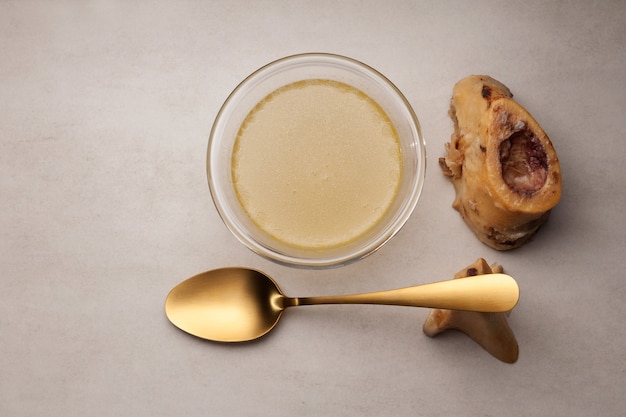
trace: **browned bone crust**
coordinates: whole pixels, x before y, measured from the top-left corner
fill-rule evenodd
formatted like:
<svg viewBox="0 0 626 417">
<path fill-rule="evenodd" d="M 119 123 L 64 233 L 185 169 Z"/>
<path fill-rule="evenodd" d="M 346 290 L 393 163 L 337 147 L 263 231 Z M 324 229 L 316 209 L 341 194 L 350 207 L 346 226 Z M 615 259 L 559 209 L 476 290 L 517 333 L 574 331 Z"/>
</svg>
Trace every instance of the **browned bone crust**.
<svg viewBox="0 0 626 417">
<path fill-rule="evenodd" d="M 559 161 L 550 139 L 532 116 L 512 98 L 512 94 L 506 86 L 491 77 L 483 75 L 472 75 L 461 80 L 454 86 L 449 115 L 454 123 L 454 132 L 449 143 L 445 145 L 446 155 L 438 160 L 443 172 L 453 181 L 456 194 L 453 206 L 480 240 L 494 249 L 505 250 L 516 248 L 526 243 L 547 219 L 551 210 L 559 201 L 561 194 L 561 174 Z"/>
<path fill-rule="evenodd" d="M 496 358 L 507 363 L 513 363 L 517 361 L 519 353 L 518 344 L 507 320 L 507 313 L 486 313 L 462 311 L 439 309 L 432 309 L 429 314 L 423 326 L 423 330 L 426 335 L 433 337 L 446 330 L 453 329 L 460 331 L 466 334 Z M 497 264 L 489 266 L 483 258 L 479 258 L 477 261 L 460 271 L 453 278 L 460 279 L 481 274 L 502 273 L 504 268 Z"/>
</svg>

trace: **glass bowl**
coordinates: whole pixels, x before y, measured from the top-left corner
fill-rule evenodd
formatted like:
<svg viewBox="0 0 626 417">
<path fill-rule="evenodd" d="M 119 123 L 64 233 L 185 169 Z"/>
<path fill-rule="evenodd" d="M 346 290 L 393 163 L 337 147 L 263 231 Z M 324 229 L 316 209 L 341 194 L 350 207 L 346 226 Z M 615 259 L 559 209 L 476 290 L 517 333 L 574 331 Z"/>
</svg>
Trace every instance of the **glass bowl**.
<svg viewBox="0 0 626 417">
<path fill-rule="evenodd" d="M 218 113 L 210 134 L 207 156 L 207 176 L 213 201 L 223 221 L 235 237 L 253 251 L 266 258 L 281 264 L 298 267 L 323 268 L 345 265 L 368 256 L 380 248 L 400 230 L 415 208 L 423 186 L 426 165 L 425 146 L 418 120 L 406 98 L 388 79 L 372 68 L 358 61 L 338 55 L 322 53 L 308 53 L 285 57 L 262 67 L 250 75 L 235 88 L 223 105 Z M 233 170 L 233 153 L 240 128 L 250 112 L 271 93 L 283 86 L 305 80 L 331 80 L 354 87 L 376 102 L 386 114 L 396 131 L 400 150 L 400 177 L 396 193 L 389 207 L 374 225 L 357 237 L 341 244 L 326 247 L 318 246 L 294 245 L 273 236 L 257 224 L 247 213 L 242 204 L 234 183 Z"/>
</svg>

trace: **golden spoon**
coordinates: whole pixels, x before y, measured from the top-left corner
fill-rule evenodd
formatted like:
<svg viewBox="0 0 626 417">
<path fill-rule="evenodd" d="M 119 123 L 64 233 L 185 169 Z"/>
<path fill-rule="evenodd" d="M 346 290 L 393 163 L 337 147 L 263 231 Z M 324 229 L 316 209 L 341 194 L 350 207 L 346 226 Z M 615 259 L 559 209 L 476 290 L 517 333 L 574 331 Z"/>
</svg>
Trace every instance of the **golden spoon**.
<svg viewBox="0 0 626 417">
<path fill-rule="evenodd" d="M 221 342 L 242 342 L 259 338 L 274 328 L 286 308 L 295 306 L 321 304 L 376 304 L 423 307 L 486 312 L 498 312 L 509 311 L 518 303 L 519 289 L 515 280 L 506 274 L 490 274 L 433 283 L 386 291 L 338 296 L 303 297 L 293 298 L 284 295 L 274 280 L 259 271 L 241 268 L 223 268 L 202 273 L 182 282 L 171 290 L 165 302 L 165 311 L 168 318 L 174 325 L 186 332 L 201 338 Z"/>
</svg>

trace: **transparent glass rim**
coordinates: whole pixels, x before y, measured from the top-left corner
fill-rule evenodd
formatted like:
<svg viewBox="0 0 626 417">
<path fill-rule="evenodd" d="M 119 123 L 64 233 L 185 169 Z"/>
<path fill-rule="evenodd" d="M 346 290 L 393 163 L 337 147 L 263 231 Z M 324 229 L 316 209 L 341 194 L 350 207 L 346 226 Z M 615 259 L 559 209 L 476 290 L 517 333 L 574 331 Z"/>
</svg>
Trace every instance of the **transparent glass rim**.
<svg viewBox="0 0 626 417">
<path fill-rule="evenodd" d="M 346 265 L 369 256 L 379 249 L 400 231 L 415 209 L 423 188 L 426 166 L 425 143 L 418 120 L 409 102 L 397 87 L 383 75 L 371 67 L 359 61 L 340 55 L 325 53 L 303 53 L 282 58 L 265 65 L 250 74 L 232 91 L 218 112 L 209 137 L 207 153 L 207 177 L 213 202 L 222 220 L 233 235 L 249 249 L 265 258 L 284 265 L 307 268 L 326 268 Z M 325 70 L 349 77 L 357 76 L 366 87 L 354 86 L 362 90 L 372 87 L 380 97 L 374 99 L 391 115 L 386 107 L 393 106 L 402 113 L 398 117 L 406 128 L 403 149 L 403 181 L 409 180 L 399 192 L 394 203 L 397 207 L 380 231 L 364 241 L 359 240 L 344 247 L 330 250 L 305 250 L 282 245 L 268 237 L 245 214 L 237 199 L 233 200 L 233 186 L 229 178 L 232 150 L 235 137 L 225 132 L 229 129 L 238 128 L 241 123 L 232 117 L 237 111 L 244 118 L 254 105 L 272 91 L 292 81 L 281 83 L 280 79 L 286 74 L 297 73 L 293 81 L 316 78 L 332 78 L 354 85 L 349 81 L 321 75 Z M 241 104 L 247 100 L 248 106 Z M 371 96 L 371 91 L 364 92 Z"/>
</svg>

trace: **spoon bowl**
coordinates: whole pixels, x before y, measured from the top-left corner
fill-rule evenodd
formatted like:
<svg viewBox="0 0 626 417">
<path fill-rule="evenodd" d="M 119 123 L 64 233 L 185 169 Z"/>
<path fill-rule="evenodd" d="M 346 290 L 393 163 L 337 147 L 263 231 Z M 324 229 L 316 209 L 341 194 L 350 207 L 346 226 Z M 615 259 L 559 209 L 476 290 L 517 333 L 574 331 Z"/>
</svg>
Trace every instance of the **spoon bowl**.
<svg viewBox="0 0 626 417">
<path fill-rule="evenodd" d="M 437 308 L 485 312 L 502 312 L 511 310 L 519 300 L 519 289 L 514 279 L 506 274 L 490 274 L 437 282 L 398 289 L 369 293 L 333 296 L 303 297 L 286 297 L 272 278 L 257 270 L 242 268 L 223 268 L 205 272 L 185 280 L 172 289 L 166 298 L 165 312 L 172 324 L 184 331 L 200 338 L 220 342 L 242 342 L 256 339 L 266 334 L 275 327 L 286 308 L 296 306 L 322 304 L 375 304 Z"/>
<path fill-rule="evenodd" d="M 276 283 L 269 277 L 255 270 L 239 268 L 224 268 L 203 273 L 188 279 L 172 289 L 166 300 L 165 308 L 167 317 L 174 325 L 191 334 L 205 339 L 223 342 L 232 342 L 252 340 L 262 336 L 275 326 L 283 312 L 282 301 L 284 297 Z"/>
</svg>

